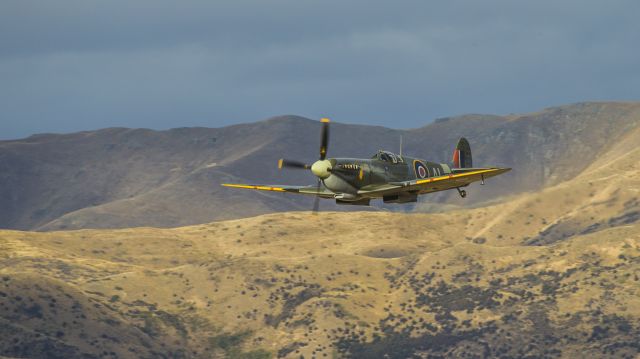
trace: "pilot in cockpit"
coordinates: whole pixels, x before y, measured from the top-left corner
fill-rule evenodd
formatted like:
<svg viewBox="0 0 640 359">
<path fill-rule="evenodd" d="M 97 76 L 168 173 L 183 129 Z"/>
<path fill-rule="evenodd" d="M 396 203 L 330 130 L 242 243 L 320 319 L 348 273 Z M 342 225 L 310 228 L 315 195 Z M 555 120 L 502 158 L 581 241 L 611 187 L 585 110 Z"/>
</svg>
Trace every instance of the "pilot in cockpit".
<svg viewBox="0 0 640 359">
<path fill-rule="evenodd" d="M 372 157 L 376 158 L 382 161 L 394 163 L 394 164 L 398 163 L 402 163 L 403 161 L 401 157 L 397 155 L 387 151 L 379 150 L 377 154 Z"/>
</svg>

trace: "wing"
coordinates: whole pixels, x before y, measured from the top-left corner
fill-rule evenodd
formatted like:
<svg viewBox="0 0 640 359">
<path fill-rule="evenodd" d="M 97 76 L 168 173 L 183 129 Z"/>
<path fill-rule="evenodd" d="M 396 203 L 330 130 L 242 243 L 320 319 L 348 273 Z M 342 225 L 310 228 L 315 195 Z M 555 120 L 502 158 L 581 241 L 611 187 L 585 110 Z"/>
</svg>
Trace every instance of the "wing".
<svg viewBox="0 0 640 359">
<path fill-rule="evenodd" d="M 318 187 L 314 186 L 294 186 L 272 185 L 260 185 L 238 184 L 221 184 L 222 186 L 236 188 L 259 190 L 265 191 L 286 192 L 300 194 L 312 195 L 319 196 L 325 198 L 334 198 L 335 193 L 332 192 L 322 186 L 318 190 Z"/>
<path fill-rule="evenodd" d="M 421 194 L 435 192 L 459 187 L 463 187 L 475 182 L 502 174 L 510 170 L 510 168 L 466 168 L 462 169 L 453 169 L 452 173 L 447 175 L 423 179 L 399 182 L 391 182 L 387 184 L 368 186 L 363 187 L 357 194 L 367 197 L 379 197 L 388 194 L 400 192 L 412 192 L 416 191 Z"/>
</svg>

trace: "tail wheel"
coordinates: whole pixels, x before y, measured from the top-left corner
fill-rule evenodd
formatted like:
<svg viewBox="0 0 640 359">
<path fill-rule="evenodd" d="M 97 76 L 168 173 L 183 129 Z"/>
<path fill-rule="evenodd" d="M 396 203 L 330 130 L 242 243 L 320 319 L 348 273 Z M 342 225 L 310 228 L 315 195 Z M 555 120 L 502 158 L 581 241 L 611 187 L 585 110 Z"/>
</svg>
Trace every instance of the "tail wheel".
<svg viewBox="0 0 640 359">
<path fill-rule="evenodd" d="M 467 194 L 468 193 L 464 190 L 459 189 L 461 188 L 457 188 L 458 191 L 460 196 L 462 197 L 460 198 L 466 198 Z"/>
</svg>

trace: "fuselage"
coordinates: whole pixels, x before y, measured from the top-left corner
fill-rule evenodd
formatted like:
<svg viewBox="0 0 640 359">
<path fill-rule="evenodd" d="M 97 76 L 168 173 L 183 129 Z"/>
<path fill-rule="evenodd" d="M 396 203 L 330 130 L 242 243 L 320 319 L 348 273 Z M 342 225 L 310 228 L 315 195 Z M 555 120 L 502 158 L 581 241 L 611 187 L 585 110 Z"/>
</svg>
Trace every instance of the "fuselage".
<svg viewBox="0 0 640 359">
<path fill-rule="evenodd" d="M 447 164 L 431 162 L 424 160 L 399 155 L 383 151 L 379 151 L 372 159 L 348 158 L 329 158 L 332 168 L 336 171 L 323 181 L 324 185 L 333 192 L 354 195 L 354 200 L 358 198 L 357 194 L 358 190 L 366 186 L 413 180 L 440 176 L 450 174 L 451 170 Z"/>
</svg>

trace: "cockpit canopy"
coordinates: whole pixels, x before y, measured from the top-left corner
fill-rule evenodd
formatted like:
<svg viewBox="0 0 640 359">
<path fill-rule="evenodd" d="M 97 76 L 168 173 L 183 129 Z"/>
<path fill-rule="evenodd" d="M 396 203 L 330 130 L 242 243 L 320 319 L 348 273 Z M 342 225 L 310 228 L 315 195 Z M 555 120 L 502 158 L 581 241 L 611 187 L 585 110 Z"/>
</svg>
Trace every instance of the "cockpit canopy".
<svg viewBox="0 0 640 359">
<path fill-rule="evenodd" d="M 376 159 L 387 162 L 396 163 L 402 163 L 404 162 L 402 157 L 398 155 L 388 151 L 379 150 L 373 157 L 372 155 L 372 159 Z"/>
</svg>

